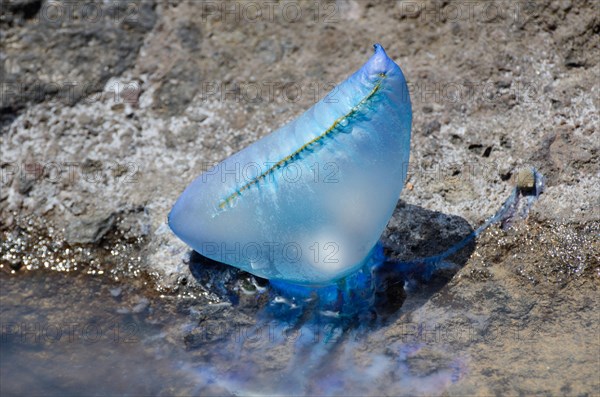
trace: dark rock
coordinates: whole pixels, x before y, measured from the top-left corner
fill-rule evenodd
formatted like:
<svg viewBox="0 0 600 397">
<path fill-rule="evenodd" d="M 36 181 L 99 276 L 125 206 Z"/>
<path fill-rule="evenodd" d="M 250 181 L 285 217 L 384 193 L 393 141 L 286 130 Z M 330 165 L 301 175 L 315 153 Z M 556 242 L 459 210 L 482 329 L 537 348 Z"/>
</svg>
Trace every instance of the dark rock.
<svg viewBox="0 0 600 397">
<path fill-rule="evenodd" d="M 182 113 L 189 104 L 200 89 L 207 89 L 202 84 L 202 71 L 190 65 L 183 63 L 178 63 L 169 71 L 156 91 L 154 95 L 154 107 L 157 111 L 170 116 Z"/>
<path fill-rule="evenodd" d="M 54 100 L 64 105 L 72 105 L 78 102 L 83 96 L 95 93 L 103 87 L 110 77 L 119 75 L 132 66 L 146 33 L 152 28 L 156 18 L 152 1 L 137 3 L 116 2 L 98 5 L 99 18 L 81 15 L 85 9 L 82 3 L 71 3 L 73 15 L 64 12 L 51 16 L 47 15 L 49 11 L 43 11 L 27 29 L 14 26 L 9 28 L 3 35 L 19 45 L 6 44 L 3 48 L 5 58 L 1 65 L 4 85 L 0 106 L 2 113 L 17 114 L 29 103 L 36 103 L 46 100 Z M 14 7 L 28 15 L 37 7 L 39 11 L 40 2 L 18 2 Z M 54 3 L 53 7 L 64 11 L 62 4 Z M 42 6 L 44 10 L 51 6 L 45 2 Z M 7 70 L 7 65 L 19 65 Z"/>
<path fill-rule="evenodd" d="M 179 25 L 176 31 L 178 37 L 181 42 L 183 47 L 191 51 L 195 51 L 199 49 L 201 45 L 202 41 L 202 34 L 200 26 L 190 21 L 186 21 Z"/>
<path fill-rule="evenodd" d="M 116 217 L 113 213 L 108 215 L 98 215 L 89 218 L 77 219 L 76 221 L 69 225 L 66 231 L 66 239 L 70 244 L 81 243 L 98 243 L 102 238 L 114 225 Z"/>
<path fill-rule="evenodd" d="M 441 123 L 437 120 L 434 120 L 425 125 L 424 130 L 424 134 L 427 136 L 440 131 L 441 127 Z"/>
<path fill-rule="evenodd" d="M 404 203 L 400 200 L 382 238 L 388 251 L 387 256 L 399 261 L 412 261 L 440 254 L 470 234 L 473 230 L 467 221 L 460 217 L 447 215 Z M 450 258 L 457 264 L 461 266 L 465 263 L 474 248 L 474 242 Z"/>
<path fill-rule="evenodd" d="M 2 5 L 0 17 L 0 26 L 7 28 L 13 25 L 22 25 L 26 20 L 34 18 L 39 12 L 42 6 L 42 0 L 12 0 L 3 2 Z"/>
</svg>

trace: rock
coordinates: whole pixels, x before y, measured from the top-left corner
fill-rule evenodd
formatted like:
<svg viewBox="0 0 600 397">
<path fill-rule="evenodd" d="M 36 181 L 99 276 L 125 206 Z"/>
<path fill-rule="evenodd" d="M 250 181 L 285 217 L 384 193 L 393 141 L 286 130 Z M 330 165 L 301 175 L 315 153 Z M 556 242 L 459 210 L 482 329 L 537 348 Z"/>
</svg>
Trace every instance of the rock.
<svg viewBox="0 0 600 397">
<path fill-rule="evenodd" d="M 92 217 L 81 217 L 67 227 L 65 239 L 71 244 L 96 243 L 114 226 L 116 217 L 115 214 L 103 215 L 104 214 L 99 214 Z"/>
<path fill-rule="evenodd" d="M 14 118 L 29 104 L 41 102 L 45 100 L 54 101 L 63 105 L 74 105 L 84 96 L 98 92 L 111 76 L 119 75 L 132 66 L 144 38 L 153 26 L 156 18 L 153 2 L 144 2 L 137 8 L 134 16 L 125 3 L 108 3 L 97 6 L 98 17 L 84 17 L 81 13 L 86 10 L 82 3 L 70 3 L 72 14 L 67 13 L 68 4 L 33 1 L 10 2 L 10 8 L 14 14 L 36 19 L 27 27 L 14 26 L 4 33 L 3 39 L 7 44 L 3 49 L 2 71 L 5 95 L 1 98 L 0 107 L 3 119 Z"/>
<path fill-rule="evenodd" d="M 439 132 L 441 128 L 441 124 L 438 120 L 434 120 L 425 125 L 424 130 L 424 134 L 428 136 L 436 132 Z"/>
<path fill-rule="evenodd" d="M 1 25 L 22 25 L 27 20 L 36 16 L 42 7 L 42 0 L 14 0 L 3 4 L 3 14 L 0 20 Z"/>
</svg>

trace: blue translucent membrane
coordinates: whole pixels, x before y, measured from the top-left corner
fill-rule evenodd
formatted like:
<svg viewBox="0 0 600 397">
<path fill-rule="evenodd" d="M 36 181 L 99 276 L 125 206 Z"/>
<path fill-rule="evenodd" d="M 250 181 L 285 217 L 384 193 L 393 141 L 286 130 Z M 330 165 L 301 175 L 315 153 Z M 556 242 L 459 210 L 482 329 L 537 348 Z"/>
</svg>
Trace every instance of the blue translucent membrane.
<svg viewBox="0 0 600 397">
<path fill-rule="evenodd" d="M 176 235 L 198 252 L 211 259 L 231 265 L 264 278 L 306 285 L 328 285 L 359 269 L 366 264 L 395 207 L 405 180 L 409 156 L 412 113 L 407 85 L 401 70 L 387 55 L 382 46 L 377 44 L 373 55 L 363 67 L 337 86 L 324 98 L 295 120 L 223 161 L 193 181 L 178 199 L 169 216 L 169 225 Z"/>
</svg>

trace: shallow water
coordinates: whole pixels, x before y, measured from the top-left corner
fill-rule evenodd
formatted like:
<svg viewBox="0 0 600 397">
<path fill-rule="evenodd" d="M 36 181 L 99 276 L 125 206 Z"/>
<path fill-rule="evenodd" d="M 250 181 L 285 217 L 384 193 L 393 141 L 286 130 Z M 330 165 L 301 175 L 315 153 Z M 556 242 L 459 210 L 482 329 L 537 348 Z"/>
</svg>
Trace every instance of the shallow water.
<svg viewBox="0 0 600 397">
<path fill-rule="evenodd" d="M 423 344 L 414 341 L 381 347 L 374 327 L 337 328 L 323 316 L 321 323 L 311 320 L 293 328 L 289 322 L 267 317 L 256 324 L 250 316 L 240 326 L 239 315 L 231 326 L 221 322 L 220 326 L 196 324 L 196 315 L 180 308 L 175 301 L 158 297 L 145 298 L 132 288 L 114 285 L 106 279 L 81 275 L 73 277 L 52 273 L 37 272 L 21 277 L 1 276 L 2 334 L 0 365 L 3 380 L 0 384 L 2 395 L 43 395 L 214 394 L 344 394 L 351 390 L 361 394 L 437 394 L 465 374 L 464 363 L 440 349 L 425 371 L 411 368 L 410 359 L 423 349 Z M 232 316 L 229 305 L 219 304 L 201 310 L 212 311 L 214 319 Z"/>
<path fill-rule="evenodd" d="M 119 314 L 120 303 L 111 296 L 108 285 L 100 278 L 73 278 L 51 273 L 37 273 L 22 277 L 9 277 L 2 275 L 1 297 L 2 301 L 2 333 L 0 365 L 3 379 L 0 386 L 2 395 L 79 395 L 83 392 L 87 394 L 128 394 L 153 393 L 162 390 L 162 382 L 169 378 L 174 380 L 175 373 L 167 374 L 163 367 L 170 365 L 169 360 L 161 357 L 153 341 L 161 332 L 160 327 L 152 324 L 148 311 L 135 314 Z"/>
</svg>

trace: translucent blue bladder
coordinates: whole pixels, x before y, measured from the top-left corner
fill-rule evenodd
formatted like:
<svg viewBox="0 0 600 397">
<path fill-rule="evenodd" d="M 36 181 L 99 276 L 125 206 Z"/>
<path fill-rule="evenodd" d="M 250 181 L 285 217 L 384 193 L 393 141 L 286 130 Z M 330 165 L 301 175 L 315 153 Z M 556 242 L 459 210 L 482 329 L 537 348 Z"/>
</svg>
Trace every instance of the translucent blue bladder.
<svg viewBox="0 0 600 397">
<path fill-rule="evenodd" d="M 400 68 L 389 58 L 381 45 L 375 44 L 375 54 L 356 72 L 337 86 L 325 97 L 296 119 L 221 162 L 194 180 L 178 199 L 169 215 L 169 225 L 175 234 L 195 250 L 208 258 L 234 266 L 263 278 L 307 285 L 328 285 L 356 271 L 366 264 L 395 207 L 405 180 L 409 158 L 412 112 L 407 84 Z"/>
</svg>

